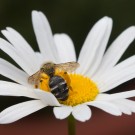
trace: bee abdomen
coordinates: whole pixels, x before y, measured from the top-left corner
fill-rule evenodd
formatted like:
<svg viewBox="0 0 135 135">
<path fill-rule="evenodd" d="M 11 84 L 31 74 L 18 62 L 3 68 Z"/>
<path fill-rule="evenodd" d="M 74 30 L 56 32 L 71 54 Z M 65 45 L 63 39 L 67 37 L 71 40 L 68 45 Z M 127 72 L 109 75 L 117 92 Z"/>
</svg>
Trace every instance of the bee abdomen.
<svg viewBox="0 0 135 135">
<path fill-rule="evenodd" d="M 69 90 L 66 82 L 62 77 L 58 76 L 54 76 L 50 78 L 49 82 L 49 86 L 51 90 L 51 91 L 57 99 L 64 101 L 65 100 L 68 98 L 68 90 Z"/>
</svg>

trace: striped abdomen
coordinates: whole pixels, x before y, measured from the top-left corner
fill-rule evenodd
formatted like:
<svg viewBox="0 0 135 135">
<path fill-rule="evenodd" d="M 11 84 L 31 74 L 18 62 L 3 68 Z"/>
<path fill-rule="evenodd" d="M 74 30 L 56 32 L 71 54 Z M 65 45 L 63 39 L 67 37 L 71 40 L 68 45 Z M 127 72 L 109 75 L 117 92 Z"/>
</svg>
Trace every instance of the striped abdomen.
<svg viewBox="0 0 135 135">
<path fill-rule="evenodd" d="M 51 91 L 56 98 L 62 101 L 65 101 L 68 97 L 68 91 L 69 91 L 66 81 L 61 77 L 56 75 L 51 77 L 50 78 L 49 82 L 49 86 L 51 90 Z"/>
</svg>

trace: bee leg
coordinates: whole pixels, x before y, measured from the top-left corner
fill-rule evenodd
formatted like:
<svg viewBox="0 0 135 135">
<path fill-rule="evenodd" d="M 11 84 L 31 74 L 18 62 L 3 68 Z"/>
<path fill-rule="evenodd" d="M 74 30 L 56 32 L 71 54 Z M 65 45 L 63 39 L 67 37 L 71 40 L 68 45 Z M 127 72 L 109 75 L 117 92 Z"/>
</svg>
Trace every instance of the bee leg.
<svg viewBox="0 0 135 135">
<path fill-rule="evenodd" d="M 35 86 L 36 90 L 38 87 L 37 83 Z"/>
<path fill-rule="evenodd" d="M 64 74 L 67 74 L 67 72 L 64 72 Z"/>
<path fill-rule="evenodd" d="M 40 80 L 40 83 L 44 82 L 42 81 L 44 80 Z"/>
<path fill-rule="evenodd" d="M 36 89 L 39 88 L 39 81 L 36 81 L 35 83 L 35 87 Z"/>
</svg>

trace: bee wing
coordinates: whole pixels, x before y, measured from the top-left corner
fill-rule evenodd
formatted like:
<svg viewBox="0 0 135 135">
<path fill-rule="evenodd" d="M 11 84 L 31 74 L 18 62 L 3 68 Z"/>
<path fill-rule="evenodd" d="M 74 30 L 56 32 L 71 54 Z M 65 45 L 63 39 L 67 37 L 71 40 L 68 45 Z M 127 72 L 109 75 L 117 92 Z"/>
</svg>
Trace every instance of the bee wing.
<svg viewBox="0 0 135 135">
<path fill-rule="evenodd" d="M 37 71 L 36 73 L 30 76 L 29 75 L 28 82 L 28 83 L 33 84 L 37 84 L 38 79 L 39 81 L 40 75 L 40 71 Z"/>
<path fill-rule="evenodd" d="M 72 72 L 76 70 L 79 66 L 79 63 L 75 62 L 69 62 L 65 63 L 57 64 L 54 65 L 56 69 L 57 68 L 61 70 L 67 71 L 68 72 Z"/>
</svg>

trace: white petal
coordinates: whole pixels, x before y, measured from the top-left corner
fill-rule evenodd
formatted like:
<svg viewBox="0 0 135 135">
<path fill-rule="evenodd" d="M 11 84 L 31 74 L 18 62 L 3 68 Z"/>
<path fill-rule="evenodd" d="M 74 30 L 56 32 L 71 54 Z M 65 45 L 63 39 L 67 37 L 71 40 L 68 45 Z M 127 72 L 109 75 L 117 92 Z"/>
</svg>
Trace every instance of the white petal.
<svg viewBox="0 0 135 135">
<path fill-rule="evenodd" d="M 133 56 L 115 66 L 114 68 L 105 72 L 103 72 L 105 73 L 97 78 L 93 78 L 98 84 L 98 86 L 101 92 L 104 92 L 116 87 L 117 86 L 125 82 L 134 78 L 135 76 L 135 56 Z"/>
<path fill-rule="evenodd" d="M 37 89 L 34 90 L 35 93 L 42 102 L 50 106 L 60 106 L 59 102 L 58 101 L 52 93 L 41 90 Z"/>
<path fill-rule="evenodd" d="M 135 90 L 131 90 L 129 91 L 123 92 L 112 94 L 110 94 L 109 100 L 119 99 L 126 98 L 134 97 L 135 95 Z"/>
<path fill-rule="evenodd" d="M 45 107 L 47 107 L 39 100 L 31 100 L 33 101 L 29 101 L 17 104 L 10 107 L 6 109 L 0 113 L 0 124 L 5 124 L 14 122 L 28 115 L 41 109 Z"/>
<path fill-rule="evenodd" d="M 74 47 L 73 43 L 71 39 L 68 35 L 64 34 L 55 34 L 54 36 L 54 40 L 57 47 L 58 55 L 59 53 L 59 59 L 60 57 L 59 63 L 69 62 L 72 61 L 76 61 L 76 56 Z"/>
<path fill-rule="evenodd" d="M 37 11 L 33 11 L 32 14 L 32 19 L 34 30 L 36 37 L 39 47 L 40 50 L 42 54 L 45 58 L 46 59 L 50 60 L 51 61 L 56 62 L 56 60 L 58 56 L 57 57 L 56 46 L 54 44 L 53 38 L 50 26 L 47 19 L 43 14 L 43 13 Z"/>
<path fill-rule="evenodd" d="M 2 50 L 10 56 L 22 69 L 30 75 L 33 74 L 33 69 L 31 69 L 30 65 L 29 67 L 29 63 L 28 63 L 23 59 L 21 58 L 19 54 L 11 44 L 4 40 L 5 39 L 0 38 L 0 49 Z"/>
<path fill-rule="evenodd" d="M 135 96 L 135 89 L 134 91 L 126 92 L 119 93 L 113 94 L 99 94 L 96 98 L 95 100 L 99 102 L 109 102 L 113 104 L 115 104 L 115 106 L 117 106 L 120 110 L 122 112 L 128 115 L 131 115 L 132 112 L 135 112 L 135 101 L 132 101 L 128 99 L 124 99 L 127 98 L 129 98 Z"/>
<path fill-rule="evenodd" d="M 36 52 L 36 56 L 38 60 L 37 62 L 39 66 L 40 64 L 40 66 L 44 64 L 42 63 L 46 63 L 47 59 L 46 61 L 43 56 L 40 52 Z"/>
<path fill-rule="evenodd" d="M 113 99 L 115 100 L 111 100 L 110 102 L 115 104 L 116 105 L 120 108 L 122 112 L 128 115 L 131 115 L 133 111 L 134 113 L 135 111 L 135 101 L 134 101 L 127 99 Z"/>
<path fill-rule="evenodd" d="M 130 112 L 134 112 L 135 114 L 135 101 L 134 101 L 127 99 L 121 99 L 120 101 L 127 107 L 132 111 Z"/>
<path fill-rule="evenodd" d="M 106 99 L 109 99 L 110 94 L 108 94 L 102 93 L 101 95 L 101 93 L 97 95 L 95 99 L 97 101 L 106 101 Z"/>
<path fill-rule="evenodd" d="M 68 106 L 63 106 L 59 107 L 54 107 L 53 110 L 54 114 L 57 119 L 64 119 L 69 116 L 72 111 L 72 107 Z"/>
<path fill-rule="evenodd" d="M 111 101 L 111 103 L 115 104 L 120 110 L 121 112 L 125 114 L 130 115 L 132 114 L 132 112 L 128 106 L 124 104 L 121 100 L 117 100 L 119 101 Z"/>
<path fill-rule="evenodd" d="M 89 107 L 86 105 L 78 105 L 74 107 L 73 108 L 73 112 L 72 113 L 75 119 L 80 120 L 78 121 L 84 122 L 90 119 L 91 115 L 91 111 Z"/>
<path fill-rule="evenodd" d="M 106 53 L 105 54 L 103 58 L 102 64 L 100 66 L 100 70 L 99 68 L 98 75 L 99 75 L 105 71 L 106 71 L 114 66 L 119 60 L 125 51 L 133 40 L 134 40 L 135 36 L 135 27 L 130 27 L 127 29 L 121 34 L 120 35 L 110 46 Z M 97 76 L 97 74 L 94 75 Z"/>
<path fill-rule="evenodd" d="M 1 58 L 0 59 L 0 74 L 8 78 L 9 78 L 14 81 L 24 85 L 27 86 L 28 84 L 27 77 L 28 79 L 28 74 L 27 74 L 23 71 L 19 69 L 13 65 Z"/>
<path fill-rule="evenodd" d="M 39 65 L 37 63 L 39 62 L 37 62 L 38 60 L 36 56 L 34 51 L 33 50 L 23 37 L 16 31 L 13 29 L 8 27 L 7 30 L 2 30 L 3 35 L 8 39 L 10 43 L 14 46 L 20 57 L 29 63 L 29 65 L 34 71 L 33 73 L 37 71 L 39 69 Z"/>
<path fill-rule="evenodd" d="M 110 18 L 108 18 L 107 23 L 106 30 L 103 37 L 102 38 L 101 43 L 100 41 L 100 45 L 96 52 L 95 57 L 91 65 L 90 66 L 90 67 L 86 73 L 85 75 L 90 76 L 88 77 L 92 77 L 96 72 L 96 70 L 99 70 L 97 69 L 101 67 L 99 66 L 102 60 L 106 47 L 111 33 L 112 27 L 112 19 Z"/>
<path fill-rule="evenodd" d="M 85 104 L 89 105 L 94 106 L 100 109 L 101 109 L 106 112 L 116 116 L 120 116 L 122 114 L 118 107 L 115 105 L 111 103 L 104 101 L 91 101 L 93 102 L 88 102 Z"/>
<path fill-rule="evenodd" d="M 108 21 L 110 25 L 110 22 L 108 17 L 104 17 L 95 24 L 89 33 L 85 41 L 80 53 L 78 61 L 80 64 L 80 68 L 76 71 L 83 74 L 87 72 L 88 69 L 90 69 L 90 67 L 94 61 L 98 50 L 100 45 L 101 45 L 101 42 L 103 46 L 104 46 L 101 54 L 102 54 L 104 49 L 105 49 L 105 46 L 107 42 L 107 37 L 109 38 L 109 33 L 107 32 L 108 28 Z M 106 31 L 108 35 L 105 38 Z"/>
<path fill-rule="evenodd" d="M 23 86 L 19 84 L 13 83 L 12 82 L 0 81 L 0 96 L 21 96 L 37 99 L 39 99 L 37 95 L 33 92 L 33 89 Z"/>
<path fill-rule="evenodd" d="M 116 93 L 114 94 L 99 94 L 96 98 L 97 101 L 108 101 L 121 99 L 126 98 L 130 98 L 135 96 L 135 90 L 131 90 L 129 91 Z"/>
</svg>

